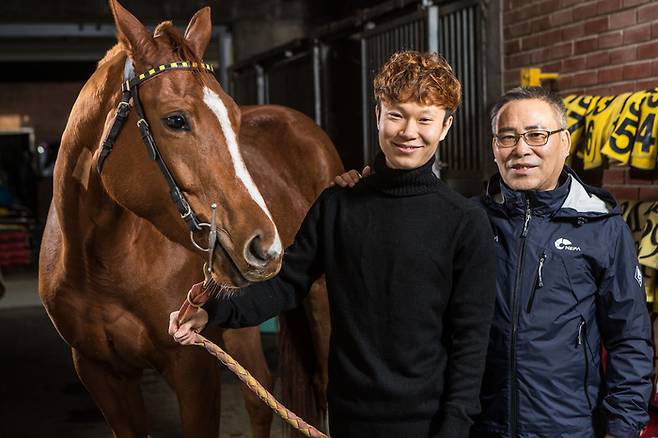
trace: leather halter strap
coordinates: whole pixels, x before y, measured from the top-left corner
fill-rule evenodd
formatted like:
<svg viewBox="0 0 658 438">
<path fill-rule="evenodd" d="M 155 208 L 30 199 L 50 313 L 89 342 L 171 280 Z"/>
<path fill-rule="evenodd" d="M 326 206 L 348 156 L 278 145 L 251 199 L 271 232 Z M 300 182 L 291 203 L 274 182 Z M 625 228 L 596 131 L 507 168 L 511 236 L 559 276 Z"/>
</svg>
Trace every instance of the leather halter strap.
<svg viewBox="0 0 658 438">
<path fill-rule="evenodd" d="M 171 63 L 160 65 L 123 82 L 122 87 L 122 99 L 118 105 L 116 113 L 107 136 L 101 145 L 100 155 L 97 164 L 97 170 L 100 175 L 106 159 L 111 152 L 118 136 L 131 110 L 130 99 L 132 101 L 138 117 L 137 123 L 142 139 L 151 159 L 156 162 L 169 187 L 171 197 L 179 213 L 186 223 L 191 232 L 201 230 L 201 224 L 185 197 L 176 183 L 171 172 L 162 158 L 150 130 L 139 96 L 139 86 L 144 82 L 166 71 L 174 70 L 215 71 L 210 64 L 185 61 Z"/>
</svg>

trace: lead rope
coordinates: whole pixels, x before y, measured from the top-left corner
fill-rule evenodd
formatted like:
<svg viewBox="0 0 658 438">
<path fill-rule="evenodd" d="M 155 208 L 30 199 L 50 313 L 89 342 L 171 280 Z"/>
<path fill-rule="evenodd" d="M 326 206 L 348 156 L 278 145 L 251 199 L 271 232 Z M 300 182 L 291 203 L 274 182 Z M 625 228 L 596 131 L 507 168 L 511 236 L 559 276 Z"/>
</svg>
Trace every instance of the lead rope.
<svg viewBox="0 0 658 438">
<path fill-rule="evenodd" d="M 318 438 L 328 438 L 328 436 L 321 432 L 311 425 L 307 423 L 283 405 L 244 368 L 236 360 L 220 347 L 197 332 L 196 336 L 198 341 L 193 344 L 205 348 L 208 352 L 214 356 L 231 371 L 253 392 L 262 400 L 278 415 L 287 423 L 307 437 Z M 198 283 L 193 286 L 188 293 L 186 298 L 181 307 L 179 314 L 179 321 L 184 321 L 186 316 L 194 309 L 201 307 L 210 297 L 206 285 L 207 281 L 202 283 Z M 204 274 L 208 271 L 204 268 Z"/>
</svg>

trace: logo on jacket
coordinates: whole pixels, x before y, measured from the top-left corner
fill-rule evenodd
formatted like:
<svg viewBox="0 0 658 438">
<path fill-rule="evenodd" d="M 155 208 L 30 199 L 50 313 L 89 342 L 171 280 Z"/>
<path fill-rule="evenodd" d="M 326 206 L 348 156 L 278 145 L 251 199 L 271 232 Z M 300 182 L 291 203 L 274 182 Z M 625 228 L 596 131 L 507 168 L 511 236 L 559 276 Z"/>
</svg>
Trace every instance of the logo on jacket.
<svg viewBox="0 0 658 438">
<path fill-rule="evenodd" d="M 640 269 L 639 266 L 636 265 L 635 272 L 635 278 L 639 286 L 642 287 L 642 283 L 643 277 Z"/>
<path fill-rule="evenodd" d="M 577 246 L 573 246 L 571 241 L 565 238 L 560 238 L 555 241 L 554 245 L 558 250 L 577 251 L 581 251 L 581 248 Z"/>
</svg>

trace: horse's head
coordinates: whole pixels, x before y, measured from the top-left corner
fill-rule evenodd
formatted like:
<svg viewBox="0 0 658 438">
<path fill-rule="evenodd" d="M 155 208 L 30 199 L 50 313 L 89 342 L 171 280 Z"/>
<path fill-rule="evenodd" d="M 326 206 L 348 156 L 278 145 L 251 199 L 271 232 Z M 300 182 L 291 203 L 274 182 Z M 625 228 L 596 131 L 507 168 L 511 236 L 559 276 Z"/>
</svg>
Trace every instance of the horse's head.
<svg viewBox="0 0 658 438">
<path fill-rule="evenodd" d="M 272 277 L 280 268 L 282 253 L 280 238 L 264 200 L 245 166 L 239 148 L 240 108 L 224 91 L 214 77 L 202 69 L 169 69 L 139 84 L 138 96 L 159 155 L 199 221 L 210 223 L 211 204 L 217 203 L 217 242 L 213 264 L 213 279 L 219 283 L 240 285 Z M 113 151 L 102 164 L 101 182 L 109 196 L 122 207 L 147 220 L 168 238 L 198 252 L 191 243 L 186 225 L 170 196 L 164 170 L 154 161 L 144 145 L 137 124 L 139 111 L 132 110 L 121 132 L 116 138 Z M 189 61 L 199 65 L 211 35 L 210 8 L 205 8 L 195 13 L 183 35 L 169 22 L 161 23 L 152 34 L 130 13 L 115 0 L 110 0 L 120 42 L 127 56 L 126 71 L 132 67 L 137 74 L 177 61 Z M 197 239 L 203 241 L 208 236 L 208 226 L 194 233 Z M 106 135 L 116 111 L 111 111 L 106 122 Z"/>
</svg>

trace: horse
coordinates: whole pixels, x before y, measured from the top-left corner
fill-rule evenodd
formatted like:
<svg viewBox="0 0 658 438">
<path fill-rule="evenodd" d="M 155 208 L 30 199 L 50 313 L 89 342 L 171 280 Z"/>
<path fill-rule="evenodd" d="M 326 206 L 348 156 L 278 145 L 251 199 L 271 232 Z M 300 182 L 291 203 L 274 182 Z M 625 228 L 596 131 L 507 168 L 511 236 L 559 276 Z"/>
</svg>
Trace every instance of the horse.
<svg viewBox="0 0 658 438">
<path fill-rule="evenodd" d="M 39 264 L 39 292 L 44 307 L 61 337 L 70 345 L 76 373 L 90 393 L 116 437 L 147 437 L 146 411 L 138 382 L 144 369 L 155 368 L 176 393 L 184 437 L 217 437 L 219 433 L 220 391 L 218 365 L 204 349 L 180 346 L 167 334 L 168 314 L 181 306 L 189 286 L 203 279 L 203 260 L 209 252 L 208 270 L 214 283 L 228 293 L 241 286 L 272 277 L 279 271 L 284 247 L 291 243 L 307 209 L 343 166 L 330 139 L 309 117 L 291 109 L 275 105 L 240 107 L 224 91 L 202 59 L 211 35 L 210 8 L 199 9 L 182 33 L 168 21 L 160 23 L 152 33 L 116 0 L 110 0 L 119 42 L 108 51 L 82 89 L 72 109 L 63 136 L 54 171 L 54 193 L 43 236 Z M 314 422 L 325 405 L 329 326 L 326 286 L 320 281 L 314 285 L 303 307 L 281 316 L 280 354 L 282 391 L 290 408 Z M 258 327 L 235 330 L 208 330 L 210 338 L 223 341 L 226 348 L 269 390 L 273 383 L 263 355 Z M 253 438 L 268 437 L 272 413 L 255 395 L 244 390 Z M 208 227 L 216 204 L 217 242 L 208 249 Z"/>
</svg>

